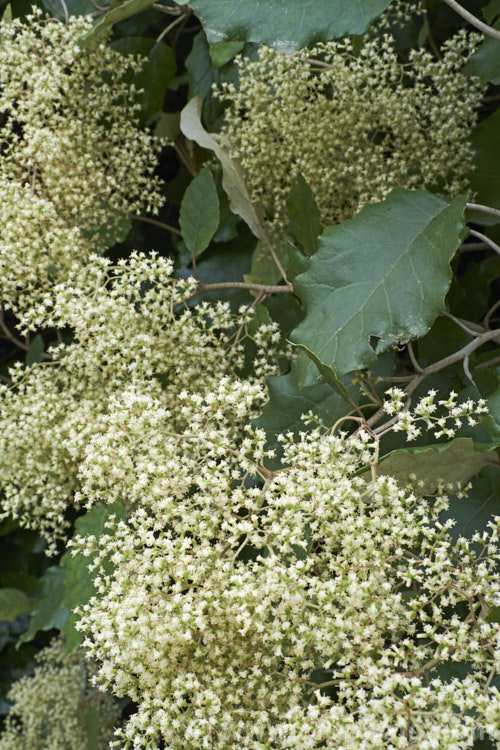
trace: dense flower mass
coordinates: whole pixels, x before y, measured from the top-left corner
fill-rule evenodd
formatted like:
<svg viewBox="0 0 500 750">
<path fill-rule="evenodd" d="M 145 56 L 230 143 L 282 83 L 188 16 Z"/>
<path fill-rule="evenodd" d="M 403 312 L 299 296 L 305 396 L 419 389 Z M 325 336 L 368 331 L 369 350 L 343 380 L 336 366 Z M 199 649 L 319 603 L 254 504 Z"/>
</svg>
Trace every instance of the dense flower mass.
<svg viewBox="0 0 500 750">
<path fill-rule="evenodd" d="M 79 39 L 90 27 L 91 19 L 73 16 L 67 25 L 45 17 L 40 10 L 34 10 L 34 14 L 23 20 L 1 23 L 0 70 L 1 156 L 0 169 L 0 289 L 3 304 L 20 311 L 35 305 L 39 295 L 63 279 L 68 270 L 88 261 L 90 252 L 104 250 L 119 237 L 126 217 L 143 209 L 156 210 L 161 202 L 159 181 L 153 176 L 157 146 L 149 133 L 139 131 L 137 119 L 139 108 L 125 74 L 141 69 L 142 61 L 122 55 L 103 44 L 89 52 L 79 46 Z"/>
<path fill-rule="evenodd" d="M 86 660 L 81 653 L 66 655 L 64 640 L 55 640 L 50 646 L 39 652 L 36 657 L 38 663 L 32 676 L 22 678 L 15 683 L 7 695 L 12 707 L 0 739 L 0 750 L 18 750 L 25 748 L 31 750 L 62 750 L 67 747 L 73 750 L 88 750 L 87 716 L 91 711 L 96 717 L 99 730 L 98 743 L 94 750 L 105 750 L 109 745 L 119 713 L 116 705 L 111 697 L 92 688 L 90 680 L 95 671 L 95 666 Z"/>
<path fill-rule="evenodd" d="M 165 431 L 174 433 L 173 443 L 188 454 L 185 444 L 174 435 L 187 430 L 196 440 L 198 419 L 207 411 L 206 422 L 213 416 L 220 431 L 234 427 L 263 401 L 262 377 L 278 366 L 273 356 L 276 325 L 257 325 L 251 310 L 234 317 L 225 303 L 198 305 L 194 311 L 182 303 L 197 281 L 179 281 L 172 278 L 172 261 L 135 254 L 115 266 L 105 259 L 95 258 L 91 267 L 82 270 L 47 296 L 47 306 L 36 309 L 34 323 L 73 329 L 73 341 L 50 348 L 51 360 L 29 368 L 18 366 L 11 371 L 13 386 L 0 385 L 0 485 L 4 494 L 3 517 L 14 516 L 25 526 L 38 529 L 52 542 L 64 535 L 68 527 L 64 511 L 74 504 L 74 494 L 79 488 L 78 470 L 93 437 L 106 429 L 109 421 L 114 424 L 115 401 L 131 386 L 158 410 L 152 424 L 165 424 Z M 245 342 L 252 337 L 257 375 L 241 383 L 236 373 L 245 363 Z M 138 423 L 127 434 L 146 440 L 154 426 Z M 125 424 L 116 426 L 126 442 Z M 123 470 L 117 453 L 115 472 Z"/>
<path fill-rule="evenodd" d="M 465 250 L 445 308 L 444 295 L 454 276 L 450 255 L 431 265 L 451 219 L 436 215 L 424 220 L 411 258 L 393 223 L 377 253 L 406 251 L 408 268 L 447 266 L 447 283 L 431 280 L 407 295 L 395 275 L 383 281 L 384 305 L 365 315 L 366 283 L 343 285 L 348 254 L 322 266 L 321 278 L 304 282 L 306 258 L 290 244 L 288 281 L 279 257 L 287 227 L 287 196 L 301 173 L 313 192 L 324 225 L 341 222 L 398 186 L 409 188 L 401 227 L 411 219 L 413 188 L 426 187 L 446 197 L 467 189 L 472 160 L 471 134 L 483 85 L 460 70 L 478 38 L 452 26 L 440 50 L 399 48 L 390 32 L 419 12 L 424 35 L 430 28 L 425 3 L 394 0 L 363 37 L 343 38 L 286 55 L 260 47 L 252 60 L 240 58 L 227 77 L 232 44 L 207 48 L 203 30 L 185 60 L 186 37 L 199 22 L 175 3 L 155 4 L 148 18 L 178 16 L 159 32 L 186 67 L 175 82 L 197 90 L 209 59 L 221 66 L 218 99 L 228 103 L 219 144 L 227 153 L 224 180 L 207 191 L 194 187 L 180 199 L 180 229 L 154 221 L 179 239 L 179 262 L 190 244 L 194 278 L 178 278 L 174 259 L 132 251 L 116 262 L 102 255 L 125 235 L 131 214 L 158 209 L 163 198 L 154 172 L 158 142 L 138 125 L 138 92 L 132 83 L 144 63 L 106 46 L 105 34 L 87 51 L 82 41 L 93 22 L 91 16 L 59 22 L 34 9 L 24 20 L 0 21 L 0 307 L 15 319 L 16 335 L 0 320 L 8 344 L 0 375 L 0 526 L 21 572 L 0 566 L 0 608 L 9 660 L 17 633 L 23 669 L 53 624 L 63 622 L 68 644 L 84 643 L 70 655 L 62 638 L 39 652 L 33 674 L 15 682 L 7 696 L 11 708 L 0 737 L 0 750 L 281 750 L 473 750 L 483 734 L 500 749 L 500 515 L 489 515 L 494 495 L 478 495 L 455 521 L 449 510 L 469 501 L 460 479 L 482 472 L 485 486 L 497 462 L 498 413 L 478 425 L 487 401 L 468 397 L 473 376 L 493 407 L 498 404 L 495 351 L 477 350 L 498 345 L 498 304 L 481 311 L 480 298 L 493 295 L 493 271 L 471 273 Z M 395 342 L 373 370 L 342 374 L 323 345 L 302 345 L 325 380 L 299 389 L 300 359 L 285 376 L 265 380 L 293 358 L 283 339 L 310 311 L 305 303 L 321 287 L 321 296 L 344 288 L 364 315 L 360 335 L 376 352 L 385 341 Z M 249 208 L 243 176 L 265 224 L 259 234 L 283 280 L 254 283 L 255 242 L 226 207 Z M 171 193 L 179 198 L 189 172 L 195 176 L 208 154 L 179 137 L 174 146 L 181 167 Z M 439 313 L 473 340 L 450 356 L 456 338 L 433 340 Z M 229 303 L 200 301 L 201 294 L 231 289 L 256 295 L 236 311 Z M 318 224 L 301 205 L 292 226 L 316 247 Z M 415 330 L 429 333 L 413 345 L 396 320 L 407 302 Z M 325 339 L 335 332 L 336 313 L 326 304 L 317 330 Z M 474 284 L 474 319 L 462 319 L 461 282 L 465 295 Z M 354 335 L 338 345 L 351 350 L 349 362 L 361 362 Z M 110 4 L 104 24 L 136 6 Z M 34 332 L 45 348 L 40 361 L 31 356 Z M 364 325 L 370 316 L 388 316 L 381 329 Z M 452 213 L 457 247 L 466 235 Z M 430 375 L 443 391 L 419 389 Z M 127 40 L 130 18 L 112 31 Z M 174 132 L 178 113 L 164 113 L 168 129 Z M 469 532 L 477 499 L 482 522 Z M 364 244 L 373 223 L 351 238 Z M 490 435 L 489 445 L 462 435 Z M 498 208 L 475 206 L 497 220 Z M 401 448 L 405 439 L 420 442 L 416 450 Z M 201 242 L 188 243 L 188 224 Z M 44 552 L 57 557 L 48 572 Z M 212 278 L 224 264 L 227 280 Z M 133 47 L 150 48 L 143 37 Z"/>
<path fill-rule="evenodd" d="M 100 664 L 99 682 L 137 702 L 139 710 L 127 722 L 120 746 L 156 748 L 160 739 L 170 748 L 280 747 L 297 748 L 370 748 L 411 748 L 417 736 L 420 747 L 472 748 L 475 729 L 484 729 L 499 740 L 500 693 L 491 678 L 499 659 L 500 624 L 487 621 L 490 610 L 500 604 L 498 519 L 492 520 L 486 533 L 453 542 L 449 532 L 454 522 L 440 523 L 440 513 L 448 507 L 445 496 L 424 500 L 389 477 L 357 476 L 361 467 L 373 464 L 376 449 L 367 433 L 352 439 L 315 429 L 296 440 L 285 438 L 285 468 L 259 482 L 249 479 L 263 474 L 264 436 L 258 433 L 238 444 L 218 430 L 208 440 L 212 450 L 195 474 L 191 462 L 171 461 L 172 446 L 153 422 L 158 410 L 129 395 L 114 411 L 108 437 L 95 443 L 91 460 L 104 468 L 119 423 L 128 427 L 140 419 L 135 410 L 142 406 L 148 426 L 134 467 L 123 439 L 110 454 L 120 456 L 118 466 L 132 469 L 112 476 L 111 500 L 131 498 L 141 504 L 127 522 L 109 521 L 110 536 L 82 539 L 76 544 L 82 554 L 98 553 L 93 564 L 98 595 L 83 608 L 80 627 L 88 632 L 87 648 Z M 101 469 L 87 477 L 85 491 L 92 502 L 103 487 Z M 198 434 L 203 442 L 210 435 L 200 415 Z M 457 670 L 468 676 L 462 681 L 455 677 Z"/>
<path fill-rule="evenodd" d="M 441 60 L 422 49 L 411 51 L 407 64 L 401 62 L 390 35 L 366 41 L 360 51 L 348 40 L 329 42 L 288 55 L 260 47 L 257 60 L 241 59 L 239 84 L 224 84 L 218 96 L 231 104 L 223 130 L 233 157 L 240 161 L 245 171 L 252 197 L 262 203 L 272 221 L 281 226 L 285 222 L 285 200 L 298 174 L 302 173 L 312 190 L 325 224 L 337 223 L 352 216 L 366 203 L 383 199 L 394 186 L 433 188 L 444 194 L 456 194 L 467 187 L 466 176 L 471 167 L 472 153 L 469 140 L 482 87 L 478 80 L 461 74 L 460 69 L 476 43 L 476 37 L 461 32 L 444 45 Z"/>
</svg>

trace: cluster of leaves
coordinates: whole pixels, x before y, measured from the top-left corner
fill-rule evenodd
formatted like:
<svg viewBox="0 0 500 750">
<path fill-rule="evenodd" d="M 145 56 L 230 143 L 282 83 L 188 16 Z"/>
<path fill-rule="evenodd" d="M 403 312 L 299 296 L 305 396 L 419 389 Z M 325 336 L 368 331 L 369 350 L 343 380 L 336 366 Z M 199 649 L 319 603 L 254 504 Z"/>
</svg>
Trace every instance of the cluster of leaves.
<svg viewBox="0 0 500 750">
<path fill-rule="evenodd" d="M 282 342 L 293 342 L 291 361 L 267 379 L 267 400 L 254 425 L 265 433 L 267 457 L 260 471 L 271 476 L 283 467 L 283 433 L 292 440 L 308 429 L 307 413 L 329 429 L 342 420 L 343 428 L 355 431 L 361 423 L 379 442 L 378 471 L 405 483 L 411 474 L 430 495 L 441 484 L 472 484 L 465 499 L 454 495 L 444 513 L 456 521 L 451 532 L 456 538 L 485 533 L 493 516 L 500 515 L 498 456 L 500 439 L 500 173 L 496 167 L 500 154 L 500 5 L 498 0 L 470 0 L 462 6 L 489 29 L 459 75 L 478 78 L 477 123 L 470 134 L 471 166 L 466 176 L 469 190 L 461 195 L 397 185 L 384 200 L 366 205 L 351 219 L 325 228 L 311 187 L 300 173 L 287 195 L 285 226 L 278 248 L 267 234 L 262 208 L 250 195 L 245 173 L 232 154 L 223 133 L 226 106 L 220 92 L 224 85 L 238 87 L 241 58 L 257 59 L 259 44 L 285 54 L 350 35 L 353 56 L 362 55 L 364 39 L 382 38 L 389 29 L 403 65 L 419 47 L 440 58 L 440 49 L 462 29 L 471 27 L 448 0 L 423 0 L 402 4 L 418 12 L 406 14 L 396 0 L 316 0 L 306 9 L 300 0 L 177 0 L 124 0 L 101 7 L 88 0 L 38 0 L 35 5 L 64 24 L 70 16 L 93 15 L 79 44 L 90 53 L 104 42 L 123 55 L 140 55 L 145 61 L 129 71 L 130 109 L 137 113 L 142 128 L 165 140 L 156 171 L 165 184 L 165 200 L 158 216 L 127 217 L 119 243 L 105 250 L 110 259 L 130 258 L 135 249 L 174 259 L 177 279 L 195 276 L 187 304 L 194 307 L 201 298 L 226 303 L 235 313 L 241 305 L 255 308 L 254 325 L 280 327 Z M 6 715 L 10 708 L 9 690 L 18 679 L 33 674 L 37 655 L 60 632 L 73 659 L 83 641 L 76 612 L 98 593 L 86 556 L 70 554 L 61 543 L 54 558 L 48 558 L 46 540 L 8 518 L 0 524 L 0 712 Z M 459 418 L 449 434 L 446 425 L 427 434 L 414 427 L 412 448 L 400 433 L 388 431 L 392 417 L 383 406 L 383 392 L 394 386 L 401 389 L 400 402 L 410 406 L 432 388 L 444 395 L 457 392 L 459 401 L 486 399 L 489 412 L 476 425 Z M 57 341 L 71 342 L 75 332 L 49 322 L 20 333 L 16 316 L 5 309 L 1 317 L 0 377 L 11 386 L 13 364 L 31 369 L 49 357 L 48 348 Z M 64 521 L 72 536 L 102 541 L 126 515 L 123 503 L 97 504 L 86 512 L 69 508 Z M 85 723 L 88 750 L 100 745 L 99 715 L 91 703 Z M 469 664 L 461 671 L 450 661 L 440 665 L 439 679 L 445 683 L 470 677 Z M 4 22 L 29 15 L 33 0 L 16 0 L 4 9 Z M 38 426 L 29 422 L 30 440 L 46 444 L 46 426 L 41 411 Z M 79 486 L 74 465 L 55 485 Z M 475 741 L 476 750 L 495 746 L 487 735 Z M 112 575 L 112 560 L 100 561 L 103 575 Z M 127 716 L 136 709 L 124 699 L 119 706 Z M 27 453 L 26 465 L 35 475 L 39 468 Z M 492 608 L 488 621 L 498 622 L 499 608 Z M 43 492 L 44 480 L 37 475 L 32 484 Z M 127 331 L 119 333 L 127 349 Z M 169 370 L 156 365 L 160 377 Z"/>
</svg>

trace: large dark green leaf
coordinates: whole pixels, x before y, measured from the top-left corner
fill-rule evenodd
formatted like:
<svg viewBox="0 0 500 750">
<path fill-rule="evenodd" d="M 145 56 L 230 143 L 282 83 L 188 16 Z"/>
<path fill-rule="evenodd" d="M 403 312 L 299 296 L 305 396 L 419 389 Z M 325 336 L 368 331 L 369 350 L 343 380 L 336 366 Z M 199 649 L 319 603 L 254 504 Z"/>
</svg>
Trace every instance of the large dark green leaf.
<svg viewBox="0 0 500 750">
<path fill-rule="evenodd" d="M 68 616 L 68 610 L 63 606 L 62 602 L 64 594 L 64 582 L 65 574 L 64 570 L 56 566 L 53 566 L 47 569 L 41 580 L 42 588 L 41 596 L 37 603 L 33 606 L 32 613 L 32 618 L 29 627 L 26 632 L 21 635 L 18 642 L 18 647 L 21 643 L 33 640 L 39 630 L 46 631 L 50 630 L 54 628 L 61 629 Z"/>
<path fill-rule="evenodd" d="M 149 8 L 153 6 L 154 0 L 124 0 L 124 2 L 117 4 L 113 4 L 107 12 L 95 20 L 92 27 L 81 39 L 81 45 L 89 47 L 97 43 L 103 35 L 107 34 L 109 30 L 113 25 Z"/>
<path fill-rule="evenodd" d="M 301 0 L 221 0 L 177 0 L 180 5 L 187 4 L 191 6 L 203 24 L 208 40 L 212 44 L 223 41 L 249 41 L 265 44 L 285 52 L 289 52 L 319 41 L 325 41 L 349 34 L 362 34 L 373 20 L 389 6 L 390 0 L 315 0 L 306 4 Z"/>
<path fill-rule="evenodd" d="M 208 247 L 219 225 L 220 216 L 218 195 L 212 174 L 208 167 L 204 167 L 188 187 L 185 193 L 181 204 L 179 221 L 184 242 L 193 255 L 197 257 Z"/>
<path fill-rule="evenodd" d="M 92 0 L 65 0 L 65 5 L 69 15 L 86 15 L 95 11 L 95 5 L 93 5 Z M 62 13 L 62 5 L 60 3 L 42 2 L 43 5 L 47 13 L 60 17 L 60 14 L 56 14 L 56 9 Z"/>
<path fill-rule="evenodd" d="M 141 71 L 131 78 L 137 90 L 141 92 L 137 96 L 141 104 L 141 119 L 144 123 L 156 112 L 162 109 L 166 90 L 176 71 L 175 57 L 172 48 L 161 42 L 156 42 L 152 39 L 141 37 L 125 37 L 112 43 L 112 47 L 125 55 L 138 55 L 145 60 Z"/>
<path fill-rule="evenodd" d="M 70 613 L 62 629 L 66 639 L 66 646 L 68 653 L 76 650 L 81 644 L 83 637 L 74 627 L 79 617 L 72 611 L 77 607 L 87 603 L 95 592 L 92 573 L 88 570 L 93 558 L 84 556 L 80 554 L 74 555 L 69 551 L 62 556 L 61 564 L 66 574 L 64 582 L 64 590 L 62 602 Z M 95 506 L 76 521 L 75 528 L 76 534 L 82 537 L 93 535 L 97 540 L 105 531 L 104 524 L 110 515 L 114 515 L 119 519 L 123 519 L 125 515 L 125 509 L 119 502 L 104 506 Z"/>
<path fill-rule="evenodd" d="M 26 352 L 25 358 L 25 362 L 27 366 L 40 362 L 42 358 L 44 351 L 45 347 L 43 339 L 39 334 L 35 335 L 28 348 Z"/>
<path fill-rule="evenodd" d="M 444 299 L 452 277 L 450 261 L 460 243 L 464 198 L 458 197 L 450 204 L 425 190 L 413 191 L 397 188 L 381 203 L 366 206 L 356 217 L 337 226 L 327 228 L 320 239 L 320 249 L 310 260 L 309 269 L 295 279 L 294 285 L 307 310 L 306 318 L 292 334 L 293 341 L 313 353 L 316 358 L 333 369 L 337 376 L 373 365 L 378 353 L 424 334 L 444 307 Z M 318 377 L 311 362 L 309 370 L 301 376 L 301 384 L 312 384 Z"/>
<path fill-rule="evenodd" d="M 195 96 L 188 103 L 182 111 L 180 124 L 181 130 L 186 137 L 194 141 L 203 148 L 212 151 L 218 159 L 221 165 L 223 174 L 222 179 L 222 185 L 228 196 L 232 212 L 242 217 L 257 238 L 261 239 L 263 234 L 261 210 L 250 198 L 241 167 L 229 157 L 227 146 L 222 136 L 216 134 L 208 133 L 203 126 L 201 120 L 202 100 L 200 96 Z"/>
<path fill-rule="evenodd" d="M 308 257 L 312 256 L 318 249 L 318 239 L 323 230 L 319 210 L 314 199 L 313 193 L 302 174 L 299 174 L 296 183 L 292 188 L 288 197 L 287 204 L 288 213 L 291 223 L 291 230 L 294 237 L 301 246 Z"/>
<path fill-rule="evenodd" d="M 468 62 L 464 69 L 467 74 L 476 75 L 483 81 L 495 84 L 500 84 L 500 41 L 496 40 L 492 37 L 486 36 L 484 41 L 481 46 Z M 500 28 L 500 22 L 496 20 L 500 12 L 500 6 L 498 0 L 492 0 L 486 8 L 482 11 L 485 18 L 488 23 L 498 29 Z"/>
<path fill-rule="evenodd" d="M 470 183 L 474 193 L 474 202 L 500 209 L 500 171 L 498 167 L 500 160 L 500 109 L 497 109 L 491 116 L 481 122 L 475 129 L 472 136 L 472 144 L 475 151 L 474 165 L 469 176 Z M 471 212 L 470 219 L 482 224 L 497 224 L 499 219 L 485 213 Z"/>
<path fill-rule="evenodd" d="M 100 744 L 100 720 L 98 709 L 94 706 L 89 706 L 86 717 L 87 739 L 87 750 L 99 750 Z"/>
<path fill-rule="evenodd" d="M 19 615 L 29 613 L 31 608 L 31 603 L 29 597 L 21 590 L 14 588 L 0 588 L 0 621 L 10 621 L 16 619 Z"/>
<path fill-rule="evenodd" d="M 212 60 L 212 63 L 215 68 L 221 68 L 229 62 L 244 49 L 244 42 L 220 42 L 210 46 L 210 56 Z"/>
<path fill-rule="evenodd" d="M 272 461 L 265 461 L 271 470 L 279 467 L 282 453 L 281 444 L 276 440 L 277 435 L 290 432 L 296 435 L 306 427 L 301 416 L 311 411 L 316 417 L 320 418 L 327 427 L 331 427 L 339 419 L 345 416 L 352 411 L 352 405 L 327 383 L 312 386 L 301 389 L 299 385 L 297 364 L 293 363 L 289 373 L 281 376 L 271 376 L 266 379 L 269 391 L 269 399 L 264 407 L 260 416 L 255 422 L 255 426 L 264 430 L 268 437 L 267 448 L 276 450 L 277 458 Z M 345 390 L 353 400 L 360 394 L 357 386 L 349 385 Z"/>
<path fill-rule="evenodd" d="M 498 516 L 500 512 L 500 485 L 498 468 L 486 467 L 479 476 L 473 478 L 471 482 L 472 486 L 465 497 L 451 497 L 449 509 L 442 517 L 455 519 L 455 525 L 451 531 L 451 535 L 455 538 L 462 536 L 469 538 L 477 531 L 485 531 L 493 516 Z"/>
<path fill-rule="evenodd" d="M 481 424 L 493 441 L 500 441 L 500 387 L 498 387 L 494 393 L 487 399 L 487 405 L 489 412 L 481 420 Z"/>
<path fill-rule="evenodd" d="M 469 438 L 458 437 L 447 443 L 396 450 L 381 459 L 379 465 L 378 473 L 382 475 L 389 475 L 404 483 L 411 474 L 424 483 L 423 491 L 432 492 L 440 480 L 446 483 L 459 483 L 465 485 L 471 478 L 479 473 L 485 466 L 492 465 L 500 466 L 494 445 L 477 445 Z"/>
</svg>

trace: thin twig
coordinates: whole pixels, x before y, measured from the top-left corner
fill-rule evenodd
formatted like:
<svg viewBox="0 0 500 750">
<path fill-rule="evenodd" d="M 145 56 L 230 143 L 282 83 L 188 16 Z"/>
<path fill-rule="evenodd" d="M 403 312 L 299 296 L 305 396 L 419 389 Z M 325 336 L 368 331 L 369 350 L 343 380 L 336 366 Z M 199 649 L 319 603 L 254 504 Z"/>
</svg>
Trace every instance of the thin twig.
<svg viewBox="0 0 500 750">
<path fill-rule="evenodd" d="M 409 401 L 411 395 L 425 378 L 440 371 L 450 365 L 467 358 L 478 348 L 489 341 L 496 339 L 500 340 L 500 329 L 486 331 L 475 338 L 468 344 L 458 351 L 428 366 L 415 376 L 408 384 L 404 390 Z M 365 427 L 372 427 L 382 418 L 385 413 L 382 407 L 366 421 Z M 376 433 L 386 429 L 398 418 L 394 417 L 394 418 L 373 431 Z"/>
<path fill-rule="evenodd" d="M 164 6 L 153 2 L 152 8 L 169 15 L 173 15 L 177 16 L 183 13 L 182 8 L 178 7 L 170 7 Z"/>
<path fill-rule="evenodd" d="M 498 209 L 487 206 L 480 204 L 471 203 L 467 203 L 466 208 L 470 210 L 474 210 L 489 214 L 495 216 L 500 219 L 500 210 Z"/>
<path fill-rule="evenodd" d="M 4 333 L 6 338 L 14 344 L 19 348 L 27 352 L 29 348 L 29 344 L 25 343 L 16 337 L 9 329 L 5 323 L 3 313 L 0 309 L 0 328 Z M 43 352 L 41 355 L 41 359 L 48 361 L 53 359 L 50 354 Z"/>
<path fill-rule="evenodd" d="M 16 345 L 19 348 L 25 351 L 29 350 L 27 345 L 19 339 L 10 331 L 6 325 L 4 320 L 3 311 L 0 311 L 0 327 L 4 333 L 6 338 Z"/>
<path fill-rule="evenodd" d="M 67 6 L 65 2 L 65 0 L 59 0 L 63 10 L 65 19 L 65 23 L 68 24 L 69 22 L 69 15 Z"/>
<path fill-rule="evenodd" d="M 457 317 L 446 311 L 439 314 L 450 319 L 457 325 L 470 335 L 475 336 L 479 335 L 485 331 L 485 327 L 481 326 L 470 321 L 466 321 L 462 319 Z"/>
<path fill-rule="evenodd" d="M 272 245 L 263 229 L 261 239 L 264 245 L 269 251 L 273 260 L 286 284 L 289 284 L 285 271 Z"/>
<path fill-rule="evenodd" d="M 162 41 L 163 38 L 172 30 L 178 25 L 185 20 L 187 14 L 182 13 L 163 30 L 156 40 L 156 44 Z"/>
<path fill-rule="evenodd" d="M 50 0 L 46 0 L 46 4 L 53 10 L 55 14 L 63 18 L 64 18 L 64 13 L 55 6 L 53 4 Z"/>
<path fill-rule="evenodd" d="M 492 240 L 485 235 L 475 230 L 469 229 L 470 234 L 475 237 L 481 240 L 497 253 L 500 255 L 500 246 Z"/>
<path fill-rule="evenodd" d="M 469 243 L 465 243 L 459 246 L 459 252 L 476 251 L 485 251 L 488 246 L 483 242 L 473 242 Z"/>
<path fill-rule="evenodd" d="M 495 39 L 500 40 L 500 32 L 482 21 L 460 5 L 456 0 L 444 0 L 453 10 L 472 25 L 479 30 Z"/>
<path fill-rule="evenodd" d="M 492 306 L 487 313 L 484 319 L 484 324 L 485 328 L 489 328 L 489 323 L 491 319 L 492 316 L 500 306 L 500 300 L 499 300 L 494 304 Z"/>
<path fill-rule="evenodd" d="M 422 372 L 423 369 L 419 364 L 414 354 L 412 342 L 408 342 L 407 348 L 410 359 L 412 364 L 414 368 L 417 372 Z"/>
<path fill-rule="evenodd" d="M 459 361 L 469 356 L 478 348 L 489 341 L 495 339 L 500 339 L 500 329 L 486 331 L 479 335 L 463 348 L 456 352 L 448 356 L 429 366 L 416 376 L 413 381 L 409 384 L 405 390 L 409 397 L 418 386 L 427 376 L 438 372 L 446 367 Z"/>
<path fill-rule="evenodd" d="M 179 142 L 175 141 L 173 145 L 179 158 L 189 172 L 193 177 L 196 177 L 198 173 L 197 172 L 190 162 L 188 158 L 185 154 L 183 148 Z"/>
<path fill-rule="evenodd" d="M 130 217 L 135 220 L 139 220 L 159 227 L 169 231 L 179 236 L 181 236 L 180 230 L 164 222 L 148 217 L 141 215 L 136 216 Z"/>
<path fill-rule="evenodd" d="M 500 356 L 497 356 L 485 362 L 481 363 L 477 365 L 473 368 L 474 370 L 483 369 L 491 366 L 500 363 Z"/>
<path fill-rule="evenodd" d="M 264 294 L 289 293 L 293 293 L 294 289 L 292 284 L 282 285 L 263 285 L 255 283 L 239 282 L 219 282 L 210 284 L 199 283 L 198 287 L 182 302 L 188 302 L 198 296 L 211 291 L 240 289 L 259 292 Z"/>
</svg>

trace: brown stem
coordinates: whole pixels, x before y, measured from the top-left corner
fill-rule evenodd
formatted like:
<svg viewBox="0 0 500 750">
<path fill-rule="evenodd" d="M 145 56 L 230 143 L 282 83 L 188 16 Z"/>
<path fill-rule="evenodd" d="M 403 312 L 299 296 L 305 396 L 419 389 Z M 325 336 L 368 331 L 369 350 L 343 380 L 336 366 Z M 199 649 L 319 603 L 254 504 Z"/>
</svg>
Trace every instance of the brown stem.
<svg viewBox="0 0 500 750">
<path fill-rule="evenodd" d="M 500 218 L 500 210 L 498 209 L 483 205 L 484 204 L 467 203 L 466 208 L 470 210 L 474 210 L 489 214 Z"/>
<path fill-rule="evenodd" d="M 137 220 L 143 221 L 150 224 L 154 225 L 169 231 L 179 236 L 181 236 L 180 230 L 166 223 L 159 220 L 148 217 L 141 215 L 137 215 L 130 218 Z"/>
<path fill-rule="evenodd" d="M 473 368 L 474 370 L 483 369 L 497 364 L 500 363 L 500 356 L 497 356 L 485 362 L 481 363 L 477 365 Z"/>
<path fill-rule="evenodd" d="M 294 292 L 293 285 L 289 283 L 286 285 L 263 285 L 255 283 L 239 282 L 219 282 L 210 284 L 200 283 L 193 293 L 186 298 L 183 302 L 188 302 L 198 296 L 207 292 L 221 290 L 226 290 L 240 289 L 259 292 L 263 294 L 290 293 Z"/>
<path fill-rule="evenodd" d="M 19 339 L 10 331 L 5 323 L 4 318 L 3 311 L 0 310 L 0 328 L 4 333 L 6 338 L 18 347 L 24 351 L 28 351 L 29 345 L 23 342 Z M 52 360 L 50 354 L 43 352 L 41 356 L 42 359 L 48 361 Z"/>
<path fill-rule="evenodd" d="M 281 275 L 286 284 L 289 284 L 285 271 L 271 243 L 267 237 L 264 231 L 262 231 L 262 240 L 264 245 L 268 249 L 275 264 L 280 272 Z"/>
<path fill-rule="evenodd" d="M 489 341 L 495 339 L 500 339 L 500 329 L 486 331 L 475 338 L 468 344 L 458 351 L 425 368 L 412 379 L 405 388 L 405 392 L 408 399 L 424 379 L 430 375 L 436 373 L 450 365 L 469 357 L 478 348 Z M 377 423 L 385 413 L 382 406 L 374 415 L 367 420 L 366 426 L 371 427 Z M 388 422 L 380 427 L 384 429 L 392 423 L 392 419 Z"/>
<path fill-rule="evenodd" d="M 182 162 L 188 171 L 193 177 L 197 177 L 197 171 L 190 162 L 188 157 L 184 152 L 184 150 L 180 143 L 176 141 L 173 145 L 181 162 Z"/>
<path fill-rule="evenodd" d="M 500 255 L 500 246 L 488 237 L 485 235 L 475 230 L 470 229 L 469 231 L 471 235 L 479 239 Z"/>
<path fill-rule="evenodd" d="M 500 41 L 500 31 L 488 25 L 482 21 L 460 5 L 456 0 L 444 0 L 453 10 L 477 29 L 489 36 Z"/>
</svg>

